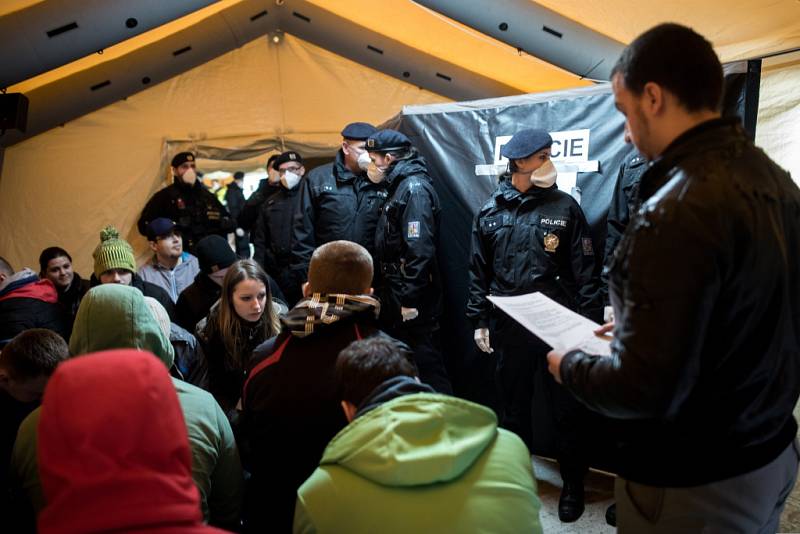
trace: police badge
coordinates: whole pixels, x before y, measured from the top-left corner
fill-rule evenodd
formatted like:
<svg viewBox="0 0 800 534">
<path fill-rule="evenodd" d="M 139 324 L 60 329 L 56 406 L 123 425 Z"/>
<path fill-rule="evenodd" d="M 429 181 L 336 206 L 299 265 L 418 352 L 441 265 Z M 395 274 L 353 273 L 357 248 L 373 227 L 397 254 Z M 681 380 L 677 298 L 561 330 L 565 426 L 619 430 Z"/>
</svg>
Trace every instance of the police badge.
<svg viewBox="0 0 800 534">
<path fill-rule="evenodd" d="M 550 233 L 546 233 L 543 240 L 546 252 L 556 252 L 556 248 L 558 247 L 559 243 L 559 239 L 557 235 Z"/>
</svg>

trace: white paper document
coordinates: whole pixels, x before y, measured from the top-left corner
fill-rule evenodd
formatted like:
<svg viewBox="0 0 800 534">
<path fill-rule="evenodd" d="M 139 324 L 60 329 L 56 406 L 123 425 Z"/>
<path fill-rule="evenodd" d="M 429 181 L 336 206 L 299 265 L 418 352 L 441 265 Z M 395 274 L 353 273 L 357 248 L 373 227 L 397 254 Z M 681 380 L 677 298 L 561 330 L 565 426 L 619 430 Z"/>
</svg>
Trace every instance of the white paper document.
<svg viewBox="0 0 800 534">
<path fill-rule="evenodd" d="M 598 336 L 593 332 L 599 325 L 549 298 L 540 292 L 510 297 L 489 296 L 488 299 L 507 314 L 549 345 L 555 350 L 563 353 L 573 350 L 581 350 L 589 354 L 610 355 L 610 344 L 611 336 Z"/>
</svg>

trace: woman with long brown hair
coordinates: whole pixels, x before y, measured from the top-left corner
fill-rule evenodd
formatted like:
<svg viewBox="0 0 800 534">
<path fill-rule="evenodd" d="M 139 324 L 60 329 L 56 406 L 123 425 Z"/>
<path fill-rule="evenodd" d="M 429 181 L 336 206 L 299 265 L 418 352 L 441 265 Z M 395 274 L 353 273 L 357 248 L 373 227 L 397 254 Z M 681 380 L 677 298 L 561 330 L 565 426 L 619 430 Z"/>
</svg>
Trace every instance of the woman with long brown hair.
<svg viewBox="0 0 800 534">
<path fill-rule="evenodd" d="M 197 325 L 197 333 L 206 354 L 209 372 L 209 389 L 226 413 L 235 409 L 240 397 L 247 367 L 255 347 L 264 341 L 278 334 L 280 330 L 277 310 L 272 300 L 268 276 L 254 260 L 239 260 L 231 265 L 224 278 L 220 299 L 211 309 L 206 319 Z"/>
</svg>

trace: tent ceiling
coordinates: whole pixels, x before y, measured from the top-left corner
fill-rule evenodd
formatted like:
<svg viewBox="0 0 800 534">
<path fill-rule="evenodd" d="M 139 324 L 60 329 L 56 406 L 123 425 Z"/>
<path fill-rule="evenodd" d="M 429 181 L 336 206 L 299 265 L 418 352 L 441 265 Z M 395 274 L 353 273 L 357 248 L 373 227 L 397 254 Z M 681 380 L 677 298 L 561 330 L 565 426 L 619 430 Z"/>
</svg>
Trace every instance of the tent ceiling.
<svg viewBox="0 0 800 534">
<path fill-rule="evenodd" d="M 34 121 L 32 135 L 142 90 L 142 83 L 114 83 L 114 90 L 103 95 L 74 92 L 88 80 L 122 69 L 133 71 L 146 67 L 163 73 L 158 82 L 225 52 L 276 27 L 282 26 L 304 39 L 402 80 L 404 72 L 426 72 L 403 80 L 457 100 L 545 91 L 588 85 L 587 81 L 408 0 L 220 0 L 205 8 L 104 49 L 104 55 L 92 54 L 7 88 L 11 92 L 25 92 L 31 99 L 29 122 Z M 680 0 L 651 3 L 627 0 L 540 0 L 536 3 L 623 44 L 650 26 L 668 20 L 690 25 L 713 42 L 723 61 L 759 56 L 800 47 L 800 1 L 790 0 L 763 2 L 752 0 L 707 0 L 703 2 Z M 170 63 L 151 51 L 158 45 L 173 41 L 181 33 L 187 33 L 202 41 L 211 33 L 213 42 L 193 59 Z M 0 3 L 0 17 L 28 7 L 39 7 L 40 0 L 6 0 Z M 230 14 L 235 12 L 247 23 L 251 12 L 269 10 L 269 15 L 247 28 Z M 362 40 L 382 41 L 385 54 L 366 53 Z M 0 145 L 7 146 L 25 138 L 13 132 L 0 139 Z M 294 12 L 315 12 L 311 25 L 304 26 Z M 536 21 L 518 21 L 536 28 Z"/>
</svg>

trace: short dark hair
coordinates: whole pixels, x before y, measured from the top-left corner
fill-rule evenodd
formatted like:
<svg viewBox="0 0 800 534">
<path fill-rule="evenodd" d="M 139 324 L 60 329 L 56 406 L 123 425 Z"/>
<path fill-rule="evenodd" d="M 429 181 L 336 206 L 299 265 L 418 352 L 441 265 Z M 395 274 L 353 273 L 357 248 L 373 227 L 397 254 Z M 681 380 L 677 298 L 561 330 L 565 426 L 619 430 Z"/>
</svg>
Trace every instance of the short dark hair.
<svg viewBox="0 0 800 534">
<path fill-rule="evenodd" d="M 0 273 L 7 275 L 11 275 L 14 274 L 14 270 L 10 263 L 4 258 L 0 256 Z"/>
<path fill-rule="evenodd" d="M 72 263 L 72 257 L 61 247 L 53 246 L 45 249 L 41 252 L 39 258 L 40 274 L 45 274 L 50 260 L 61 257 L 66 257 Z"/>
<path fill-rule="evenodd" d="M 645 85 L 650 82 L 656 83 L 674 94 L 685 108 L 691 112 L 703 110 L 719 110 L 723 87 L 723 74 L 720 62 L 710 43 L 702 36 L 689 28 L 675 23 L 668 23 L 656 26 L 640 35 L 626 47 L 612 70 L 612 77 L 618 74 L 622 77 L 626 89 L 637 95 L 641 94 Z"/>
<path fill-rule="evenodd" d="M 373 268 L 372 259 L 368 251 L 362 246 L 356 243 L 344 240 L 339 240 L 326 243 L 315 250 L 310 260 L 308 272 L 308 282 L 313 292 L 325 294 L 361 294 L 371 286 L 373 275 Z"/>
<path fill-rule="evenodd" d="M 0 366 L 6 370 L 11 378 L 21 381 L 33 379 L 42 375 L 51 376 L 58 364 L 69 357 L 69 349 L 65 340 L 58 334 L 48 329 L 34 328 L 22 332 L 13 338 L 2 350 L 0 354 Z"/>
<path fill-rule="evenodd" d="M 365 400 L 372 391 L 385 381 L 398 376 L 404 376 L 413 377 L 417 376 L 417 368 L 413 361 L 412 353 L 407 345 L 384 334 L 379 334 L 365 339 L 352 342 L 339 353 L 336 363 L 335 376 L 341 399 L 358 406 Z"/>
</svg>

